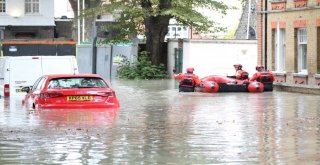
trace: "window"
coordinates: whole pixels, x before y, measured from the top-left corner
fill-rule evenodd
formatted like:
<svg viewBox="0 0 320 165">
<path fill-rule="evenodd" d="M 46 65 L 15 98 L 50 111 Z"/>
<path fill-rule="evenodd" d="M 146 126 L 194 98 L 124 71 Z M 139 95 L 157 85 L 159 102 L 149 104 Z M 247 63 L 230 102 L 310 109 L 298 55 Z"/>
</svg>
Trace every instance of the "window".
<svg viewBox="0 0 320 165">
<path fill-rule="evenodd" d="M 73 78 L 59 78 L 50 80 L 48 87 L 50 89 L 65 88 L 63 89 L 76 88 L 103 88 L 107 87 L 107 86 L 102 79 L 91 77 L 93 78 L 87 77 L 75 77 Z"/>
<path fill-rule="evenodd" d="M 284 72 L 285 70 L 285 44 L 285 31 L 286 30 L 277 28 L 277 30 L 275 32 L 275 71 L 278 72 Z"/>
<path fill-rule="evenodd" d="M 5 13 L 6 11 L 6 2 L 5 1 L 7 0 L 0 0 L 0 13 Z"/>
<path fill-rule="evenodd" d="M 39 83 L 43 78 L 44 77 L 41 77 L 37 79 L 33 85 L 32 88 L 33 91 L 36 90 Z"/>
<path fill-rule="evenodd" d="M 39 83 L 36 88 L 36 90 L 42 90 L 43 88 L 47 78 L 43 77 Z"/>
<path fill-rule="evenodd" d="M 305 73 L 307 73 L 307 32 L 306 28 L 302 28 L 298 29 L 298 61 L 298 72 Z"/>
<path fill-rule="evenodd" d="M 25 13 L 39 13 L 39 0 L 25 0 Z"/>
<path fill-rule="evenodd" d="M 320 74 L 320 27 L 318 27 L 317 30 L 317 47 L 316 45 L 317 49 L 317 73 Z"/>
</svg>

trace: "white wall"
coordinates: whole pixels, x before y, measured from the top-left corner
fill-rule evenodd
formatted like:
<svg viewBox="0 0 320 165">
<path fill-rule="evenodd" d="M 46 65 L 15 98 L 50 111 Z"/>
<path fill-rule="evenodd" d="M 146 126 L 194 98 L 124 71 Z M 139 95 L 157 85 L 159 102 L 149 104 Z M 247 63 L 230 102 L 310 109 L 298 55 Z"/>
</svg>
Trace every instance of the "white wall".
<svg viewBox="0 0 320 165">
<path fill-rule="evenodd" d="M 10 25 L 15 26 L 55 26 L 54 21 L 54 1 L 52 0 L 40 0 L 40 10 L 38 14 L 25 14 L 24 10 L 25 10 L 24 0 L 7 0 L 6 3 L 6 13 L 2 14 L 0 14 L 0 26 L 6 26 Z"/>
<path fill-rule="evenodd" d="M 233 67 L 234 64 L 240 63 L 243 65 L 243 69 L 249 72 L 250 78 L 255 72 L 255 67 L 257 64 L 257 44 L 255 40 L 184 40 L 183 45 L 183 72 L 188 67 L 195 67 L 195 73 L 201 78 L 210 75 L 234 75 L 235 71 Z M 177 40 L 169 40 L 168 47 L 168 72 L 172 74 L 172 68 L 174 65 L 174 48 L 178 48 Z"/>
</svg>

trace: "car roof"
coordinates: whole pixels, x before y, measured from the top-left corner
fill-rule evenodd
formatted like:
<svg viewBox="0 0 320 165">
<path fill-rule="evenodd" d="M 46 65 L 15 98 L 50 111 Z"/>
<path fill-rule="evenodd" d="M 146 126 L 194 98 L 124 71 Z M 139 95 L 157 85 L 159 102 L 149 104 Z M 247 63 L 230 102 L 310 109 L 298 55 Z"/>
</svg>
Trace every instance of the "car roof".
<svg viewBox="0 0 320 165">
<path fill-rule="evenodd" d="M 66 78 L 71 77 L 69 78 L 76 77 L 89 77 L 98 78 L 102 78 L 100 75 L 96 74 L 51 74 L 47 75 L 44 76 L 46 76 L 50 79 L 57 78 Z"/>
</svg>

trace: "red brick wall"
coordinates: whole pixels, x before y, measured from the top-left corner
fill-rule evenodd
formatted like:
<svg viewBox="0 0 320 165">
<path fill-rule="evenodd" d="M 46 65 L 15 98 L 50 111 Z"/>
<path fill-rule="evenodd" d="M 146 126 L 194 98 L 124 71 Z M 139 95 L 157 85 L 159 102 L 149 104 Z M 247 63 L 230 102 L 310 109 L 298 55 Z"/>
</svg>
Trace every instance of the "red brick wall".
<svg viewBox="0 0 320 165">
<path fill-rule="evenodd" d="M 263 59 L 262 61 L 263 57 L 262 59 L 264 53 L 263 52 L 264 48 L 263 50 L 263 33 L 264 35 L 263 26 L 263 13 L 258 13 L 257 20 L 257 47 L 258 45 L 257 52 L 258 50 L 257 55 L 258 55 L 257 60 L 257 64 L 263 64 Z M 256 6 L 257 4 L 257 10 L 259 11 L 263 11 L 263 4 L 264 0 L 258 0 Z"/>
</svg>

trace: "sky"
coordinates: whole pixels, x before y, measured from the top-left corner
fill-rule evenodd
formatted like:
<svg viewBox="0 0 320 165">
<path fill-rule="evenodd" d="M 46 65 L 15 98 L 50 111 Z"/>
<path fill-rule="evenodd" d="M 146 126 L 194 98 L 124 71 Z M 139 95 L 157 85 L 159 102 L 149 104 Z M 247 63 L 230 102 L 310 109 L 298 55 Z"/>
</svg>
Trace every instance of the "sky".
<svg viewBox="0 0 320 165">
<path fill-rule="evenodd" d="M 201 12 L 210 19 L 217 23 L 222 27 L 225 27 L 227 30 L 227 32 L 214 33 L 219 36 L 219 35 L 223 36 L 231 30 L 236 29 L 237 29 L 239 22 L 241 18 L 242 13 L 242 9 L 240 0 L 224 0 L 224 3 L 230 7 L 232 6 L 237 8 L 238 9 L 228 10 L 226 15 L 221 14 L 215 11 L 214 11 L 207 9 L 200 9 Z"/>
<path fill-rule="evenodd" d="M 54 17 L 57 18 L 61 18 L 61 16 L 67 16 L 69 18 L 73 18 L 73 12 L 68 0 L 54 0 L 54 4 L 55 12 Z"/>
<path fill-rule="evenodd" d="M 204 9 L 203 10 L 204 14 L 209 16 L 212 20 L 216 21 L 222 25 L 224 27 L 228 28 L 229 30 L 237 27 L 242 13 L 240 0 L 224 0 L 224 3 L 230 6 L 235 6 L 239 8 L 238 10 L 232 10 L 228 11 L 227 15 L 223 16 L 218 14 L 215 12 Z M 55 18 L 59 18 L 62 16 L 66 16 L 69 18 L 73 18 L 73 12 L 68 0 L 54 0 L 55 10 Z M 83 0 L 80 0 L 80 4 L 82 1 Z"/>
</svg>

